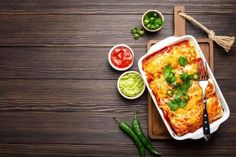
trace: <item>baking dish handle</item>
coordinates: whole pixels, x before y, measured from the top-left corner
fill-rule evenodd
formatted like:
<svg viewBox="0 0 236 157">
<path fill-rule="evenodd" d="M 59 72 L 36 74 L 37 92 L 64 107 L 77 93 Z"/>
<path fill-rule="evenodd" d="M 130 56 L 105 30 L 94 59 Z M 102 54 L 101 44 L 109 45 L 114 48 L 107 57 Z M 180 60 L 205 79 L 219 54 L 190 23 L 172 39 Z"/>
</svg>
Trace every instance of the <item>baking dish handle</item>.
<svg viewBox="0 0 236 157">
<path fill-rule="evenodd" d="M 167 38 L 163 40 L 162 40 L 151 46 L 146 55 L 147 55 L 154 52 L 159 50 L 167 46 L 167 43 L 171 43 L 179 39 L 179 37 L 172 36 Z"/>
</svg>

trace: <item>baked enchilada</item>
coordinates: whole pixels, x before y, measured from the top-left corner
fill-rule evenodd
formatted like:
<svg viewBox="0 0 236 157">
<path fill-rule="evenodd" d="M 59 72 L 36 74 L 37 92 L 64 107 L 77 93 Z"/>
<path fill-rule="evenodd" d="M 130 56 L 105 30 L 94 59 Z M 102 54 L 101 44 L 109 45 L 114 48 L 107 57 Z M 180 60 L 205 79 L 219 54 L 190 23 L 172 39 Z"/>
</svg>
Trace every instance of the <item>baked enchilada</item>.
<svg viewBox="0 0 236 157">
<path fill-rule="evenodd" d="M 154 53 L 143 60 L 142 63 L 143 71 L 144 71 L 150 88 L 155 96 L 158 105 L 162 110 L 165 118 L 173 129 L 176 134 L 180 136 L 190 132 L 193 132 L 202 126 L 203 102 L 203 98 L 201 88 L 199 85 L 199 72 L 205 72 L 201 69 L 203 67 L 203 63 L 199 55 L 195 51 L 193 44 L 188 39 L 179 43 L 164 48 Z M 210 79 L 209 80 L 208 87 L 206 88 L 207 106 L 209 121 L 212 122 L 216 120 L 222 116 L 223 110 L 220 103 L 218 96 L 216 94 L 214 85 Z"/>
</svg>

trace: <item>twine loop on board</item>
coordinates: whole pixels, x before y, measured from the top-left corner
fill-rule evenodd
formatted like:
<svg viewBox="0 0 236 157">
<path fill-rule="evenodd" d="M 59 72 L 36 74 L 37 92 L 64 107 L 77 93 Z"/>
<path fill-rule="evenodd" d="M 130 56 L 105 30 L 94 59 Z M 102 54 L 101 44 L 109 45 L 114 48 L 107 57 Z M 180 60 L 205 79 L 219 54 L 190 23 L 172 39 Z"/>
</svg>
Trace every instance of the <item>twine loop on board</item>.
<svg viewBox="0 0 236 157">
<path fill-rule="evenodd" d="M 209 38 L 213 40 L 213 39 L 215 36 L 215 32 L 211 30 L 210 29 L 208 36 Z"/>
<path fill-rule="evenodd" d="M 179 15 L 188 20 L 191 22 L 192 22 L 198 26 L 208 34 L 208 37 L 214 41 L 220 46 L 224 48 L 226 52 L 230 52 L 229 51 L 234 43 L 235 39 L 235 37 L 223 36 L 216 36 L 214 31 L 212 30 L 210 30 L 199 22 L 190 16 L 184 13 L 180 12 L 178 12 Z"/>
</svg>

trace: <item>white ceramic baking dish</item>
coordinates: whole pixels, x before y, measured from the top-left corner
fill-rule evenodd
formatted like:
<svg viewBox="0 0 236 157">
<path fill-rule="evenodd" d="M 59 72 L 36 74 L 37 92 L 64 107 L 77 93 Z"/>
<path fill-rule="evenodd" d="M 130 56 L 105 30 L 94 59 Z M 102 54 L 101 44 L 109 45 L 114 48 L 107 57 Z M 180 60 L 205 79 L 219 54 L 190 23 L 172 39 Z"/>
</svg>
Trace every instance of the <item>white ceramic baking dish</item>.
<svg viewBox="0 0 236 157">
<path fill-rule="evenodd" d="M 145 58 L 167 46 L 173 45 L 182 41 L 186 40 L 190 40 L 194 45 L 197 54 L 198 53 L 204 62 L 206 60 L 196 40 L 193 36 L 187 35 L 184 36 L 180 37 L 169 37 L 153 45 L 145 55 L 140 58 L 138 63 L 139 69 L 145 83 L 154 103 L 166 126 L 169 133 L 173 138 L 177 140 L 194 139 L 198 139 L 203 137 L 203 129 L 202 127 L 193 132 L 185 134 L 181 136 L 176 135 L 174 131 L 172 129 L 168 121 L 164 118 L 162 110 L 159 107 L 157 103 L 154 95 L 147 81 L 147 80 L 144 70 L 143 72 L 142 62 Z M 215 86 L 216 93 L 218 96 L 223 109 L 223 113 L 222 117 L 210 124 L 210 129 L 211 133 L 215 132 L 218 128 L 220 124 L 227 120 L 230 114 L 230 112 L 227 104 L 221 91 L 209 66 L 207 66 L 210 79 L 211 79 Z"/>
</svg>

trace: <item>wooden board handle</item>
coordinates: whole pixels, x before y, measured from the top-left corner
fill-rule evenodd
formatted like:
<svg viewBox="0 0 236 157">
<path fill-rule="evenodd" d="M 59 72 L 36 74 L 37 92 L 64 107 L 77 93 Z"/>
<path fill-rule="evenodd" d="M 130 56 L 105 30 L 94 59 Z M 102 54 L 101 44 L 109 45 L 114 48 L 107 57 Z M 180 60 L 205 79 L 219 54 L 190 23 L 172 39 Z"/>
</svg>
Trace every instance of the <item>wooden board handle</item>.
<svg viewBox="0 0 236 157">
<path fill-rule="evenodd" d="M 178 12 L 183 12 L 184 14 L 185 10 L 185 7 L 183 6 L 175 6 L 174 9 L 174 36 L 181 36 L 186 34 L 185 29 L 185 19 L 178 14 Z"/>
</svg>

